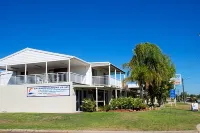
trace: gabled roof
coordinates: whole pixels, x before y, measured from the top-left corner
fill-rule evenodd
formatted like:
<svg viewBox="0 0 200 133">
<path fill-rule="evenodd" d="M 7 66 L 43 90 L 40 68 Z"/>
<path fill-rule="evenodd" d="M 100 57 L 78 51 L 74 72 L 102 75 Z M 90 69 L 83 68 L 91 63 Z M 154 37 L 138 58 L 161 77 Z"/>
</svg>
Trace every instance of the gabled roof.
<svg viewBox="0 0 200 133">
<path fill-rule="evenodd" d="M 103 67 L 108 66 L 111 65 L 109 66 L 116 68 L 114 69 L 118 69 L 116 70 L 119 71 L 123 73 L 126 73 L 124 71 L 114 65 L 109 62 L 90 62 L 92 68 L 93 67 Z"/>
<path fill-rule="evenodd" d="M 34 63 L 50 61 L 51 61 L 68 60 L 72 58 L 74 58 L 85 63 L 89 64 L 89 63 L 78 58 L 73 56 L 62 54 L 55 53 L 51 52 L 29 48 L 26 48 L 22 50 L 10 55 L 5 57 L 1 59 L 0 60 L 0 66 L 7 65 L 12 65 L 25 64 Z"/>
</svg>

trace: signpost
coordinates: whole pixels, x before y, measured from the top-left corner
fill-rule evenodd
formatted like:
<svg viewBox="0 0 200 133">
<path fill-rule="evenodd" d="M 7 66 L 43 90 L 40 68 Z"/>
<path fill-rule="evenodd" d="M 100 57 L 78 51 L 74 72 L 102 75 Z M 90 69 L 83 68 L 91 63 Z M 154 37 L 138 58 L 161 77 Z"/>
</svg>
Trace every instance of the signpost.
<svg viewBox="0 0 200 133">
<path fill-rule="evenodd" d="M 176 98 L 175 89 L 171 89 L 170 92 L 170 98 L 175 99 Z"/>
<path fill-rule="evenodd" d="M 171 89 L 170 92 L 170 98 L 173 99 L 174 99 L 174 102 L 176 106 L 176 92 L 175 94 L 176 87 L 175 86 L 177 85 L 181 85 L 182 83 L 182 79 L 181 74 L 176 74 L 175 77 L 170 79 L 170 81 L 173 81 L 174 82 L 174 89 Z"/>
<path fill-rule="evenodd" d="M 175 107 L 176 105 L 176 96 L 175 89 L 171 89 L 170 92 L 171 105 L 172 107 L 172 98 L 174 101 Z"/>
</svg>

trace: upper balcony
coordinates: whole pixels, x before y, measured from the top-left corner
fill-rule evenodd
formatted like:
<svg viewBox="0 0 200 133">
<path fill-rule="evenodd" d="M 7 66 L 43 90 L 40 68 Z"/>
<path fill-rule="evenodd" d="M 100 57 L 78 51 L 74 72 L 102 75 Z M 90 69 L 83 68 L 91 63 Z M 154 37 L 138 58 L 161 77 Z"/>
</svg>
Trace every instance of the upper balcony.
<svg viewBox="0 0 200 133">
<path fill-rule="evenodd" d="M 101 86 L 118 87 L 122 87 L 122 83 L 121 72 L 124 73 L 123 71 L 114 66 L 109 63 L 95 63 L 90 63 L 82 60 L 76 57 L 67 55 L 60 54 L 44 51 L 32 49 L 28 48 L 8 56 L 0 60 L 0 69 L 4 69 L 4 73 L 0 73 L 0 85 L 8 85 L 31 84 L 55 83 L 68 82 L 72 82 L 75 84 L 90 85 Z M 97 73 L 93 73 L 92 69 L 97 69 Z M 116 75 L 120 73 L 120 79 Z M 111 72 L 115 72 L 115 76 L 113 77 L 113 73 Z"/>
<path fill-rule="evenodd" d="M 119 88 L 123 87 L 122 86 L 122 81 L 112 78 L 111 76 L 109 81 L 109 76 L 107 75 L 103 77 L 104 76 L 92 76 L 92 83 L 90 84 L 86 82 L 86 81 L 90 79 L 91 77 L 84 75 L 82 75 L 75 73 L 70 72 L 70 74 L 68 72 L 60 72 L 58 73 L 47 73 L 47 76 L 44 72 L 44 74 L 37 74 L 25 75 L 21 75 L 11 76 L 8 82 L 8 85 L 14 85 L 31 84 L 36 84 L 53 83 L 59 83 L 68 82 L 72 82 L 76 84 L 90 85 L 101 86 L 111 86 Z M 70 79 L 69 80 L 69 75 L 70 75 Z"/>
</svg>

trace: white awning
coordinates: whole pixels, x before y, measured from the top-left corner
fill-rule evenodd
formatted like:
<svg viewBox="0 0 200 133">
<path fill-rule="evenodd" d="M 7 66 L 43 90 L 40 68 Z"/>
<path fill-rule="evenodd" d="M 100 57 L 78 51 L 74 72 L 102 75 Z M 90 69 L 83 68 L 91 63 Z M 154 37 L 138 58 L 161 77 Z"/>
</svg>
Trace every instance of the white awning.
<svg viewBox="0 0 200 133">
<path fill-rule="evenodd" d="M 91 62 L 91 67 L 95 67 L 93 68 L 98 67 L 103 67 L 108 69 L 107 65 L 108 67 L 110 65 L 111 66 L 111 70 L 117 69 L 115 70 L 118 72 L 122 72 L 120 73 L 125 74 L 125 72 L 119 68 L 109 62 Z"/>
</svg>

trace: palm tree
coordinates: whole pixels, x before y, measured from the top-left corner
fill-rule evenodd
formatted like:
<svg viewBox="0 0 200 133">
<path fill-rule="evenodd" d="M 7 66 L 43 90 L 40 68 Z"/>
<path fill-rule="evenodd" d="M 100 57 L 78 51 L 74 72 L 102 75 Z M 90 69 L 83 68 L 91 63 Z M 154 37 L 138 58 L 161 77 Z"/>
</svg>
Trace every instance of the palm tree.
<svg viewBox="0 0 200 133">
<path fill-rule="evenodd" d="M 127 63 L 123 65 L 124 68 L 128 68 L 129 74 L 128 76 L 125 80 L 125 82 L 130 81 L 137 81 L 140 88 L 140 97 L 143 98 L 143 86 L 145 86 L 146 90 L 147 88 L 150 95 L 152 103 L 153 102 L 153 98 L 155 98 L 156 94 L 164 82 L 162 81 L 166 81 L 170 79 L 173 75 L 175 71 L 175 67 L 174 66 L 171 62 L 170 58 L 162 53 L 161 49 L 157 46 L 153 44 L 149 43 L 140 43 L 142 44 L 138 44 L 134 50 L 134 54 L 131 60 Z"/>
</svg>

